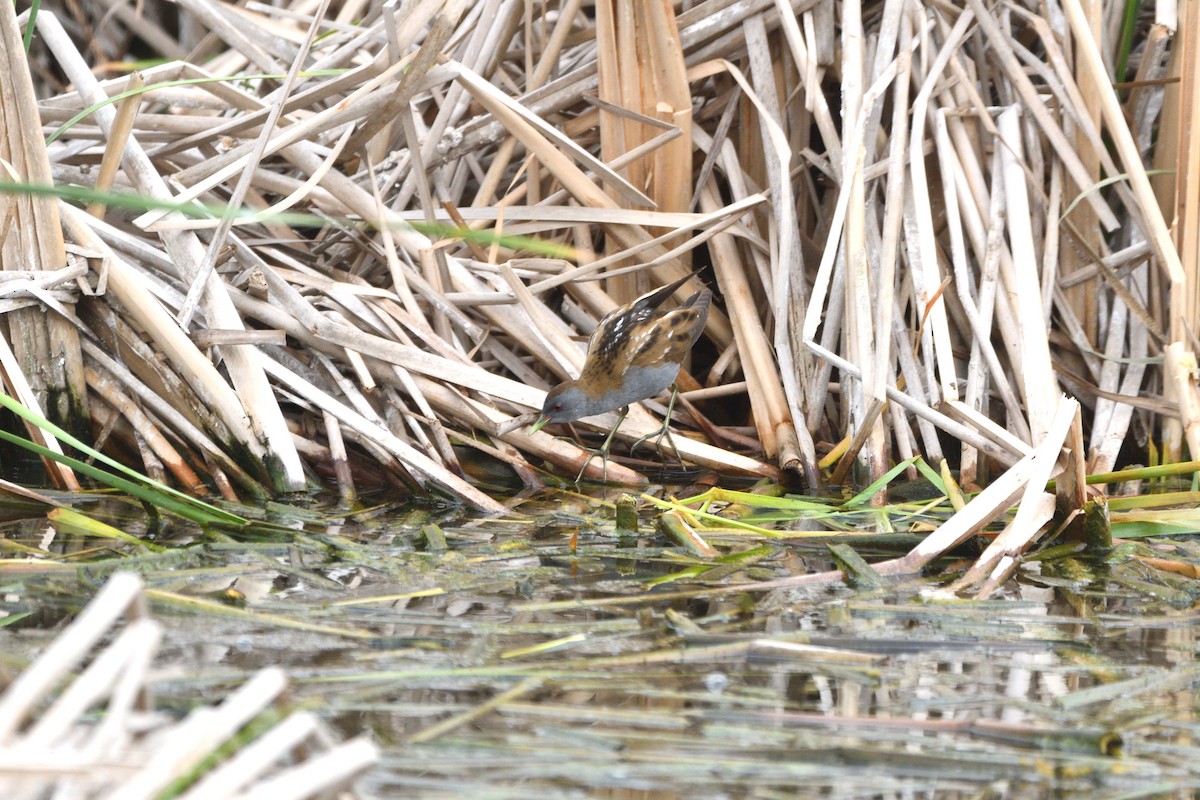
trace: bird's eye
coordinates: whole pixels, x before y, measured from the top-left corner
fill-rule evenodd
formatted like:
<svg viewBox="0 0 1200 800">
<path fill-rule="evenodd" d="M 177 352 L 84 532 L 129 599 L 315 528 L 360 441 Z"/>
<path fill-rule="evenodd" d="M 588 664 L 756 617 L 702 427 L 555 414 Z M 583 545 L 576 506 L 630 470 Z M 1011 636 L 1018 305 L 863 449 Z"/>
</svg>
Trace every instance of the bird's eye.
<svg viewBox="0 0 1200 800">
<path fill-rule="evenodd" d="M 552 411 L 558 412 L 562 410 L 563 406 L 562 402 L 555 402 L 552 407 Z"/>
</svg>

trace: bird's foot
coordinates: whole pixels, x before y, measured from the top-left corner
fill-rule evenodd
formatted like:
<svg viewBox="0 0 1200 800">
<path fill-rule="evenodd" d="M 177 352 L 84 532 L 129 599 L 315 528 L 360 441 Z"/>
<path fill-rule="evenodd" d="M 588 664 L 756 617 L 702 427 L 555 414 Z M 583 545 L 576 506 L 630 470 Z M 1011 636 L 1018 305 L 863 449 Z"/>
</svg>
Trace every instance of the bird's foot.
<svg viewBox="0 0 1200 800">
<path fill-rule="evenodd" d="M 602 459 L 602 474 L 601 481 L 607 484 L 607 467 L 608 455 L 613 438 L 629 411 L 628 406 L 621 408 L 616 423 L 598 450 L 590 450 L 589 455 L 581 467 L 575 479 L 575 485 L 581 483 L 584 473 L 592 459 L 598 456 Z"/>
<path fill-rule="evenodd" d="M 646 440 L 655 438 L 655 446 L 660 458 L 665 460 L 666 455 L 663 449 L 663 438 L 667 439 L 676 460 L 680 465 L 684 463 L 670 430 L 672 414 L 678 391 L 677 387 L 672 385 L 667 407 L 662 426 L 658 431 L 642 436 L 634 442 L 630 450 L 631 456 Z"/>
<path fill-rule="evenodd" d="M 575 486 L 581 483 L 588 466 L 593 459 L 599 457 L 602 463 L 602 470 L 601 483 L 607 483 L 607 447 L 602 449 L 588 450 L 588 455 L 576 476 L 574 482 Z"/>
<path fill-rule="evenodd" d="M 643 436 L 634 442 L 630 450 L 631 456 L 643 443 L 654 438 L 656 451 L 661 459 L 666 460 L 667 454 L 663 447 L 664 438 L 668 443 L 674 458 L 681 466 L 684 462 L 674 440 L 674 436 L 666 424 L 657 431 Z"/>
</svg>

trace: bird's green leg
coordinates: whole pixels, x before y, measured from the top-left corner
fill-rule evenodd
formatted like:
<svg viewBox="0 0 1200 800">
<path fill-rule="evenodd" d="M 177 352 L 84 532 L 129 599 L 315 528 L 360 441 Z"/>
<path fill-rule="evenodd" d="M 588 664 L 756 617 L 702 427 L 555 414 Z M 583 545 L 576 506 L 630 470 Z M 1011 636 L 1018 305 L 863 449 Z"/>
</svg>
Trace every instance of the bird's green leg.
<svg viewBox="0 0 1200 800">
<path fill-rule="evenodd" d="M 678 392 L 678 385 L 672 384 L 666 411 L 662 426 L 657 432 L 645 435 L 636 440 L 630 450 L 631 455 L 644 441 L 656 436 L 656 449 L 661 457 L 663 457 L 662 442 L 665 436 L 670 443 L 672 450 L 677 461 L 682 465 L 683 462 L 670 431 L 670 425 L 674 406 Z"/>
<path fill-rule="evenodd" d="M 599 449 L 594 451 L 590 451 L 588 458 L 585 461 L 575 479 L 575 484 L 579 484 L 588 465 L 592 459 L 597 456 L 601 457 L 603 471 L 602 482 L 607 482 L 607 456 L 613 439 L 616 433 L 629 411 L 629 407 L 625 406 L 620 409 L 618 418 L 613 428 L 608 435 Z"/>
</svg>

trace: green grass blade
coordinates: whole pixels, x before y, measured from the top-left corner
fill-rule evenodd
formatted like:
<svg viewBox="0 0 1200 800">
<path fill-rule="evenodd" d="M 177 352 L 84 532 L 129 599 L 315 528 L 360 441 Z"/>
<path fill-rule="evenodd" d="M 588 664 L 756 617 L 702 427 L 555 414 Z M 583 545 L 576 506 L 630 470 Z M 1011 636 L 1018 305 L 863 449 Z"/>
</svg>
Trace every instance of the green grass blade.
<svg viewBox="0 0 1200 800">
<path fill-rule="evenodd" d="M 235 522 L 228 513 L 183 495 L 182 501 L 169 494 L 138 482 L 109 473 L 83 461 L 56 452 L 6 431 L 0 430 L 0 439 L 14 444 L 38 455 L 68 466 L 77 472 L 163 510 L 200 524 L 225 523 Z M 150 478 L 143 479 L 152 482 Z"/>
<path fill-rule="evenodd" d="M 142 212 L 153 211 L 169 211 L 196 219 L 220 219 L 226 216 L 248 223 L 273 222 L 297 228 L 322 228 L 332 224 L 344 226 L 348 230 L 377 227 L 378 220 L 323 216 L 309 213 L 288 211 L 268 213 L 261 210 L 245 207 L 232 210 L 228 207 L 194 202 L 178 202 L 119 192 L 101 191 L 81 186 L 62 186 L 0 181 L 0 194 L 54 196 L 84 206 L 93 203 L 100 203 L 110 207 Z M 429 223 L 415 220 L 398 224 L 392 227 L 416 230 L 432 239 L 464 240 L 486 246 L 497 245 L 506 249 L 573 261 L 577 259 L 576 251 L 569 246 L 524 235 L 498 234 L 492 229 L 476 230 L 439 222 Z"/>
<path fill-rule="evenodd" d="M 113 475 L 81 461 L 55 452 L 15 435 L 0 431 L 0 437 L 27 450 L 68 466 L 100 482 L 126 492 L 155 506 L 167 509 L 188 519 L 201 523 L 218 522 L 229 524 L 246 524 L 245 519 L 199 500 L 141 474 L 89 446 L 48 420 L 36 414 L 7 394 L 0 391 L 0 404 L 21 418 L 88 456 L 128 476 L 130 480 Z"/>
<path fill-rule="evenodd" d="M 846 508 L 856 508 L 869 502 L 872 497 L 882 490 L 904 471 L 914 464 L 917 457 L 915 456 L 899 463 L 844 504 Z"/>
</svg>

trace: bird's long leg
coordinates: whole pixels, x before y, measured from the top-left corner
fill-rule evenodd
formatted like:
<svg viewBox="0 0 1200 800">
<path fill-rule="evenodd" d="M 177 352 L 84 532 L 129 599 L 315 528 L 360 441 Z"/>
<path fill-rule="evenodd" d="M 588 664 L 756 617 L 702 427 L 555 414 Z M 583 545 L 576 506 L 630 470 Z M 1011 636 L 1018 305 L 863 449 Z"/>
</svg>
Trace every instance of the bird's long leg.
<svg viewBox="0 0 1200 800">
<path fill-rule="evenodd" d="M 676 459 L 681 465 L 683 461 L 674 442 L 674 438 L 670 433 L 670 426 L 673 409 L 678 393 L 678 385 L 672 384 L 666 411 L 662 426 L 657 432 L 644 435 L 634 442 L 630 450 L 631 455 L 644 441 L 656 436 L 656 449 L 661 457 L 663 457 L 662 442 L 665 436 L 669 441 Z"/>
<path fill-rule="evenodd" d="M 588 465 L 595 456 L 601 456 L 603 468 L 602 482 L 607 482 L 607 458 L 611 443 L 616 433 L 629 411 L 629 406 L 624 406 L 620 410 L 616 423 L 598 450 L 590 451 L 588 458 L 585 461 L 575 479 L 576 484 L 580 483 Z"/>
</svg>

